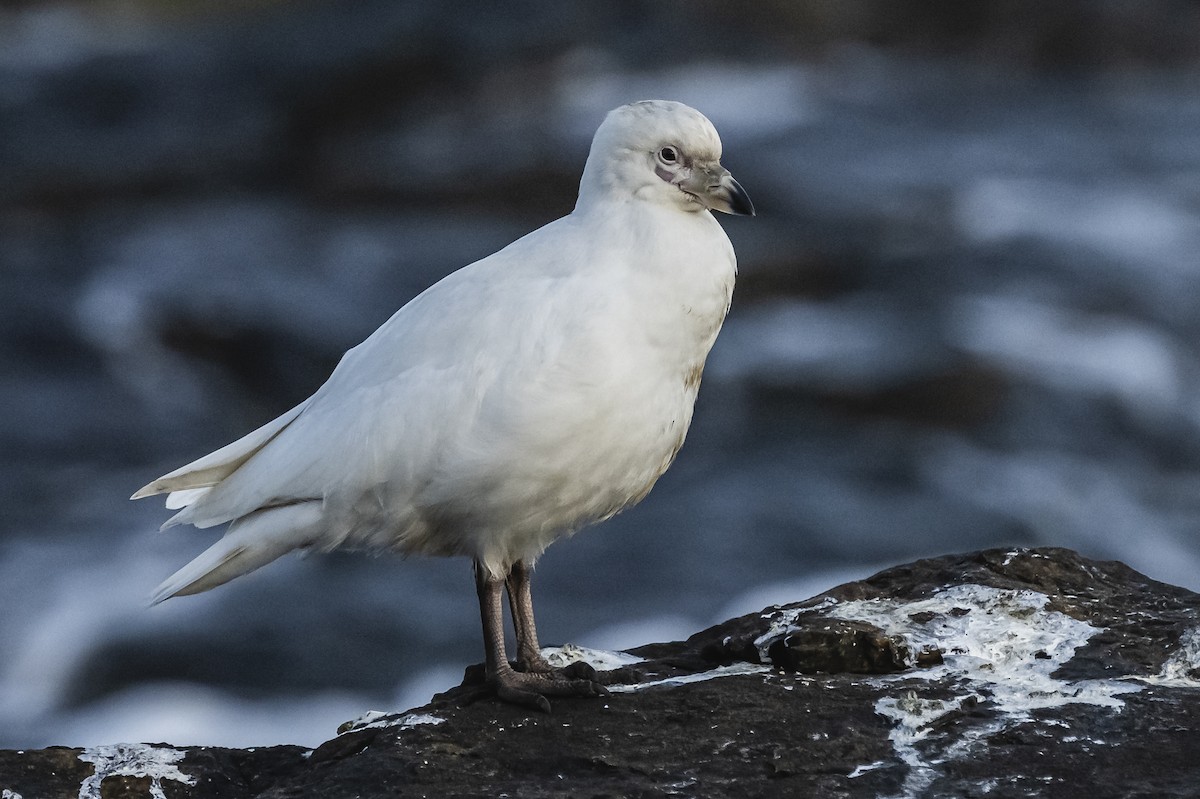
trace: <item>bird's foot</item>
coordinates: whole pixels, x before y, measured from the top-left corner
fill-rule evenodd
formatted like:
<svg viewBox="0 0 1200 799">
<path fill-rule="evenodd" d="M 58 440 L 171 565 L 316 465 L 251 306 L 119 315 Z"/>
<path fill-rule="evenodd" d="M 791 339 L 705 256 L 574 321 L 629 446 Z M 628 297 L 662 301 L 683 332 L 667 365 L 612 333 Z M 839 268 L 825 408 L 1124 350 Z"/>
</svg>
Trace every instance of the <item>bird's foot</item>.
<svg viewBox="0 0 1200 799">
<path fill-rule="evenodd" d="M 547 662 L 548 672 L 519 672 L 507 667 L 488 677 L 488 683 L 502 701 L 537 709 L 549 714 L 551 708 L 547 696 L 608 696 L 610 691 L 596 680 L 597 675 L 594 669 L 586 663 L 577 662 L 560 669 L 552 669 Z"/>
</svg>

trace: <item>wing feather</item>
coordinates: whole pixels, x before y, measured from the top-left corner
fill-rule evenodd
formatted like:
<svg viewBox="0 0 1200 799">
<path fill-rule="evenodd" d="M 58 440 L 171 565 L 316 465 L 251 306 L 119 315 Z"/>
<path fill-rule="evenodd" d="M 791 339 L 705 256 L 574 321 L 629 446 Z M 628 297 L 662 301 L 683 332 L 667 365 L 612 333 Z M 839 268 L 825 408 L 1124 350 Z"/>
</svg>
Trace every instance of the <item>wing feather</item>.
<svg viewBox="0 0 1200 799">
<path fill-rule="evenodd" d="M 155 480 L 134 493 L 130 499 L 140 499 L 158 494 L 180 492 L 214 486 L 232 473 L 273 439 L 302 413 L 310 400 L 306 400 L 282 415 L 235 441 L 203 457 L 181 467 Z M 179 499 L 168 499 L 167 508 L 181 507 L 188 503 L 171 504 Z M 194 501 L 194 496 L 187 501 Z"/>
</svg>

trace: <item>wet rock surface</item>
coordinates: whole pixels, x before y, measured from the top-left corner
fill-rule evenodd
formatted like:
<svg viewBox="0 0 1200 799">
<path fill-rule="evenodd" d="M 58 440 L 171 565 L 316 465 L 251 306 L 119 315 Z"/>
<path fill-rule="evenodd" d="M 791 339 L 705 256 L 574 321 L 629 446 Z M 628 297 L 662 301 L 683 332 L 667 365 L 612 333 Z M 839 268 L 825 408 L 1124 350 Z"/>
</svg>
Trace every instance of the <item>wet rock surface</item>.
<svg viewBox="0 0 1200 799">
<path fill-rule="evenodd" d="M 1120 563 L 1091 561 L 1065 549 L 1004 549 L 916 561 L 800 602 L 733 619 L 678 642 L 650 644 L 631 651 L 623 664 L 605 673 L 613 695 L 595 699 L 555 699 L 553 713 L 545 716 L 478 697 L 470 679 L 419 708 L 398 714 L 370 713 L 315 750 L 286 745 L 250 750 L 124 744 L 80 750 L 0 751 L 0 785 L 5 797 L 247 797 L 518 796 L 522 797 L 741 796 L 1192 796 L 1200 779 L 1200 740 L 1193 723 L 1200 706 L 1200 595 L 1147 578 Z M 567 646 L 554 656 L 611 666 L 615 656 Z"/>
</svg>

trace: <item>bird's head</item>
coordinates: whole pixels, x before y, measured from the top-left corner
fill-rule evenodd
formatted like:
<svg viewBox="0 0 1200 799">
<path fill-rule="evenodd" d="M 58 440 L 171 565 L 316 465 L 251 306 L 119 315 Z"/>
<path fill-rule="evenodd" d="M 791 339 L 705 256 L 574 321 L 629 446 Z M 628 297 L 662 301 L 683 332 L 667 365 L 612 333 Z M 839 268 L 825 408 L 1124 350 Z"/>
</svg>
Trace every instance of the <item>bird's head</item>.
<svg viewBox="0 0 1200 799">
<path fill-rule="evenodd" d="M 737 215 L 754 215 L 753 205 L 742 187 L 720 163 L 722 148 L 717 131 L 705 116 L 689 106 L 674 101 L 648 100 L 624 105 L 610 112 L 595 134 L 580 186 L 580 204 L 594 196 L 635 197 L 657 203 L 673 205 L 688 211 L 714 210 Z"/>
</svg>

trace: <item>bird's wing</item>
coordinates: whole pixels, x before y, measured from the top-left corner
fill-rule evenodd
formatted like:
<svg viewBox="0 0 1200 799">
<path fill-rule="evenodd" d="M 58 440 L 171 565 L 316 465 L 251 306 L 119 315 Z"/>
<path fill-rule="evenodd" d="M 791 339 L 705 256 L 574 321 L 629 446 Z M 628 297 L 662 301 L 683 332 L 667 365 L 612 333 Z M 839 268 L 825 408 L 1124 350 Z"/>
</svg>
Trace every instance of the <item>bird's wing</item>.
<svg viewBox="0 0 1200 799">
<path fill-rule="evenodd" d="M 259 509 L 313 500 L 323 501 L 332 494 L 365 495 L 379 486 L 390 492 L 428 480 L 449 441 L 457 437 L 478 418 L 480 401 L 499 364 L 521 362 L 505 355 L 515 347 L 525 346 L 508 332 L 532 329 L 530 319 L 555 311 L 554 304 L 544 301 L 544 291 L 556 279 L 529 265 L 562 258 L 561 235 L 553 231 L 554 223 L 494 254 L 441 280 L 401 309 L 363 343 L 347 352 L 327 382 L 303 405 L 243 440 L 258 436 L 253 448 L 231 445 L 190 465 L 205 468 L 209 486 L 163 526 L 188 523 L 204 528 L 242 517 Z M 187 466 L 143 489 L 147 494 L 205 485 L 201 482 L 163 482 L 189 473 Z M 229 469 L 210 468 L 229 449 Z"/>
</svg>

